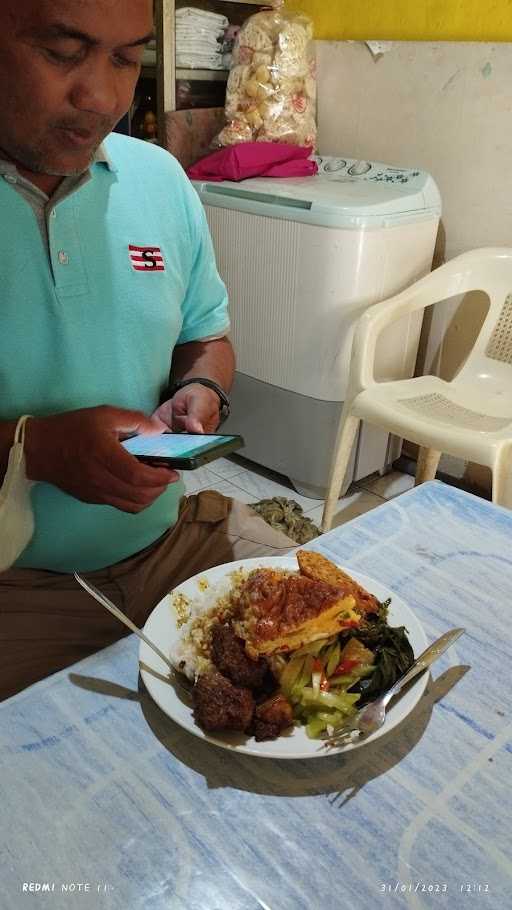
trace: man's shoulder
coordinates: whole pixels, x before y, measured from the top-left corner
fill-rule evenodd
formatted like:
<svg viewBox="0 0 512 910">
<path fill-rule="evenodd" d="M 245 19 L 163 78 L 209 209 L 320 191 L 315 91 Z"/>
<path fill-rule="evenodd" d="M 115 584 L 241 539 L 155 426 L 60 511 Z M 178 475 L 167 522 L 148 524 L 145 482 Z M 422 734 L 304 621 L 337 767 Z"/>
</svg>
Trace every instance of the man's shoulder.
<svg viewBox="0 0 512 910">
<path fill-rule="evenodd" d="M 122 172 L 124 168 L 134 169 L 147 168 L 150 173 L 154 175 L 160 174 L 167 177 L 172 176 L 178 180 L 188 182 L 185 174 L 179 162 L 166 150 L 158 145 L 121 134 L 113 132 L 104 141 L 103 145 L 114 168 Z"/>
</svg>

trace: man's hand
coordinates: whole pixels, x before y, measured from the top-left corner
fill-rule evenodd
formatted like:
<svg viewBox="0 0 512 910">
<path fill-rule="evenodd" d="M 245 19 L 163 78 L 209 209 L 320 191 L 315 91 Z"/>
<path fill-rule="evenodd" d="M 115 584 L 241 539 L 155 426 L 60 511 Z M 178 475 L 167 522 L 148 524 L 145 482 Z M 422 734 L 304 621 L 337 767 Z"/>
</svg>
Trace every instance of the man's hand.
<svg viewBox="0 0 512 910">
<path fill-rule="evenodd" d="M 166 428 L 174 432 L 205 433 L 215 433 L 220 421 L 220 402 L 219 397 L 214 390 L 200 384 L 191 383 L 178 391 L 171 400 L 165 401 L 152 415 L 166 424 Z"/>
<path fill-rule="evenodd" d="M 168 428 L 155 417 L 148 418 L 141 412 L 105 406 L 67 412 L 44 418 L 31 418 L 26 425 L 25 449 L 28 479 L 51 483 L 78 499 L 86 502 L 109 505 L 129 513 L 138 513 L 150 505 L 164 492 L 168 485 L 180 478 L 178 473 L 163 467 L 153 467 L 141 463 L 121 446 L 119 440 L 138 433 L 153 434 L 162 432 Z"/>
</svg>

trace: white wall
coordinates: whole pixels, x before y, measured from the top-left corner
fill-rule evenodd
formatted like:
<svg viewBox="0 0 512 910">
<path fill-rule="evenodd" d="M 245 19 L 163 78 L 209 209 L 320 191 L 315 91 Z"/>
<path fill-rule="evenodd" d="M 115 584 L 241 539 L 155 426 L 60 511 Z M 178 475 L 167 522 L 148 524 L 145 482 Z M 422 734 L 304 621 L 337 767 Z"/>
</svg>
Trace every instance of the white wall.
<svg viewBox="0 0 512 910">
<path fill-rule="evenodd" d="M 482 245 L 506 245 L 512 241 L 512 194 L 510 187 L 512 152 L 512 44 L 403 42 L 393 43 L 390 51 L 375 59 L 364 43 L 319 41 L 317 45 L 319 80 L 318 122 L 320 152 L 366 157 L 401 166 L 418 166 L 433 173 L 443 197 L 443 224 L 447 239 L 441 243 L 441 253 L 450 258 L 460 252 Z"/>
<path fill-rule="evenodd" d="M 482 246 L 512 246 L 512 48 L 511 44 L 406 42 L 393 43 L 390 50 L 375 59 L 365 43 L 321 41 L 317 43 L 319 152 L 366 158 L 401 166 L 417 166 L 431 172 L 439 186 L 443 202 L 443 215 L 435 257 L 435 266 L 463 251 Z M 420 369 L 450 378 L 470 347 L 485 314 L 485 298 L 481 295 L 439 305 L 426 317 L 420 357 Z M 464 469 L 449 462 L 449 471 L 460 475 Z"/>
</svg>

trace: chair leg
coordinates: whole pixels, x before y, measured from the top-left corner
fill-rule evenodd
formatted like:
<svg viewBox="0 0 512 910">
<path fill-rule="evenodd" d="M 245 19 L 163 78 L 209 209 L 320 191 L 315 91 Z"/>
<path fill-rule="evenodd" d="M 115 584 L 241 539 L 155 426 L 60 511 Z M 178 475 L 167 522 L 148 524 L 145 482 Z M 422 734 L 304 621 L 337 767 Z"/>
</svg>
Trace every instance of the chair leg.
<svg viewBox="0 0 512 910">
<path fill-rule="evenodd" d="M 501 451 L 492 468 L 492 502 L 498 505 L 512 510 L 512 452 L 508 446 Z"/>
<path fill-rule="evenodd" d="M 342 413 L 337 439 L 335 444 L 333 460 L 328 484 L 321 525 L 323 531 L 329 530 L 333 521 L 335 507 L 347 469 L 360 420 L 350 415 L 344 417 Z"/>
<path fill-rule="evenodd" d="M 419 451 L 415 479 L 416 486 L 430 480 L 434 480 L 436 475 L 440 459 L 442 453 L 434 449 L 425 447 L 421 447 Z"/>
</svg>

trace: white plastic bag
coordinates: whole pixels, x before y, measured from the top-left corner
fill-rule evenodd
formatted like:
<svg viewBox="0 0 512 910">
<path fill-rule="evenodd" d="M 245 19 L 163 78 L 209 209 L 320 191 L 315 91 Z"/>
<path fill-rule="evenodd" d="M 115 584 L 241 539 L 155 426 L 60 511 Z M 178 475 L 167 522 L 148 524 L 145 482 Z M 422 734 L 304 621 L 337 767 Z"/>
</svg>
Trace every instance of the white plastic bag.
<svg viewBox="0 0 512 910">
<path fill-rule="evenodd" d="M 225 112 L 227 124 L 213 143 L 218 146 L 228 146 L 242 142 L 259 141 L 284 143 L 315 148 L 316 142 L 316 74 L 313 41 L 313 28 L 311 20 L 303 14 L 286 12 L 279 8 L 256 13 L 243 24 L 237 36 L 233 52 L 232 65 L 227 85 Z"/>
<path fill-rule="evenodd" d="M 0 573 L 10 568 L 31 540 L 34 530 L 34 518 L 30 498 L 30 492 L 33 482 L 27 479 L 24 451 L 25 425 L 29 415 L 25 415 L 18 420 L 15 432 L 14 441 L 9 454 L 8 465 L 0 492 Z"/>
</svg>

